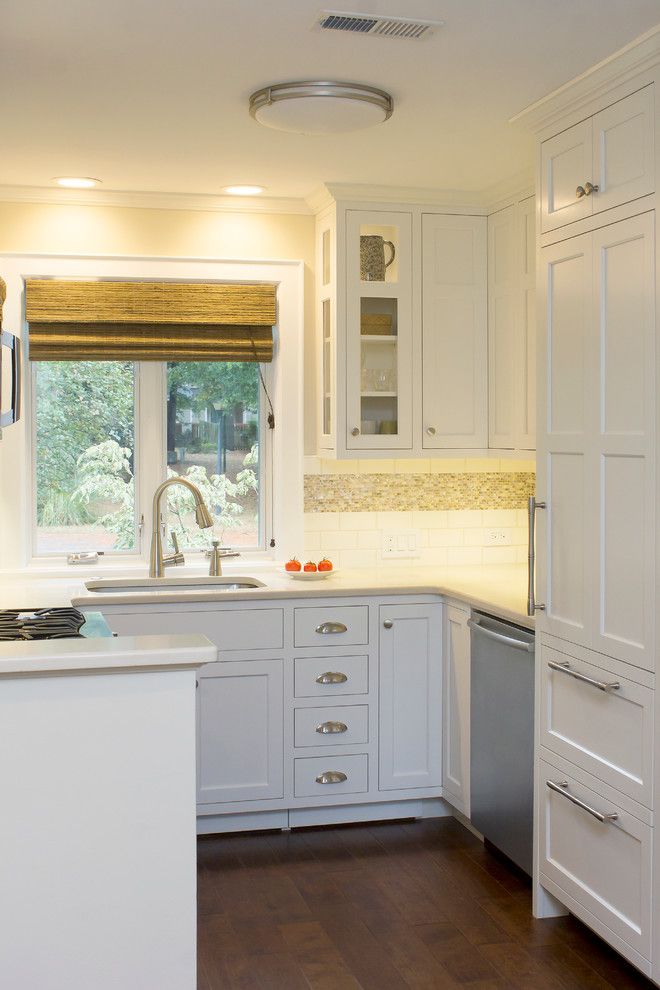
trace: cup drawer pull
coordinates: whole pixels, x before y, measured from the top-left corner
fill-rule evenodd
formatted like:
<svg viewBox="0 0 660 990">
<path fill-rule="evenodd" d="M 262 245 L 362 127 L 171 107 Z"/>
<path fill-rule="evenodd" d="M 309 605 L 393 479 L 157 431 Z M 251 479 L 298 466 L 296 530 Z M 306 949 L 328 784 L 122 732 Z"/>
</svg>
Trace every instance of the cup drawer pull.
<svg viewBox="0 0 660 990">
<path fill-rule="evenodd" d="M 336 784 L 345 782 L 348 779 L 346 774 L 340 771 L 327 771 L 322 773 L 315 778 L 316 783 L 324 785 L 329 784 Z"/>
<path fill-rule="evenodd" d="M 335 634 L 344 633 L 347 631 L 347 627 L 344 623 L 331 621 L 327 621 L 317 625 L 315 632 L 321 634 Z"/>
<path fill-rule="evenodd" d="M 316 679 L 316 683 L 323 685 L 328 685 L 339 684 L 347 682 L 348 676 L 342 672 L 336 672 L 328 671 L 319 675 Z"/>
<path fill-rule="evenodd" d="M 589 814 L 600 822 L 606 824 L 612 823 L 617 821 L 618 817 L 618 813 L 605 813 L 598 811 L 568 792 L 567 788 L 569 786 L 567 781 L 555 782 L 547 779 L 546 785 L 549 789 L 561 795 L 575 805 Z"/>
<path fill-rule="evenodd" d="M 315 731 L 320 734 L 337 734 L 346 732 L 348 729 L 347 725 L 343 722 L 330 720 L 317 725 Z"/>
<path fill-rule="evenodd" d="M 621 686 L 619 682 L 615 681 L 610 682 L 594 679 L 575 670 L 571 669 L 569 662 L 550 661 L 547 666 L 552 670 L 563 673 L 581 682 L 588 684 L 604 692 L 609 692 L 619 690 Z"/>
</svg>

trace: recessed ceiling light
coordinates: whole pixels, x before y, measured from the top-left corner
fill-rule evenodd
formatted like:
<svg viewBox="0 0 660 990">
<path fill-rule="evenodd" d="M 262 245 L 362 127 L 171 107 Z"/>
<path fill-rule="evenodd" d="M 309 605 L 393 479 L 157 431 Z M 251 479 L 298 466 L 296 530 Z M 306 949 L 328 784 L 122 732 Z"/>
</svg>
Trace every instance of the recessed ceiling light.
<svg viewBox="0 0 660 990">
<path fill-rule="evenodd" d="M 369 127 L 388 120 L 393 112 L 393 99 L 387 92 L 367 85 L 332 81 L 314 80 L 276 84 L 262 88 L 251 95 L 249 105 L 250 115 L 261 124 L 279 130 L 297 133 L 315 135 L 342 133 Z"/>
<path fill-rule="evenodd" d="M 222 191 L 228 195 L 243 196 L 255 196 L 265 192 L 265 187 L 258 185 L 249 185 L 230 185 L 223 188 Z"/>
<path fill-rule="evenodd" d="M 89 177 L 82 177 L 65 176 L 61 177 L 56 177 L 53 181 L 60 186 L 65 188 L 80 189 L 88 189 L 93 188 L 101 183 L 100 179 Z"/>
</svg>

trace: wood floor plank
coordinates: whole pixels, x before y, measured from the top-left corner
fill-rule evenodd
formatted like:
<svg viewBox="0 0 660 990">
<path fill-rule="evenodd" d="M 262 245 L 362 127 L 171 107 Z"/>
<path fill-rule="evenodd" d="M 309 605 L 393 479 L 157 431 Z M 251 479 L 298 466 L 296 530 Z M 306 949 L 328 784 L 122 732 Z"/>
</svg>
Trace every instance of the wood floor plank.
<svg viewBox="0 0 660 990">
<path fill-rule="evenodd" d="M 443 819 L 275 833 L 203 837 L 198 842 L 199 943 L 198 990 L 531 990 L 654 990 L 651 983 L 573 917 L 539 920 L 532 918 L 530 884 L 502 858 L 494 855 L 455 819 Z"/>
</svg>

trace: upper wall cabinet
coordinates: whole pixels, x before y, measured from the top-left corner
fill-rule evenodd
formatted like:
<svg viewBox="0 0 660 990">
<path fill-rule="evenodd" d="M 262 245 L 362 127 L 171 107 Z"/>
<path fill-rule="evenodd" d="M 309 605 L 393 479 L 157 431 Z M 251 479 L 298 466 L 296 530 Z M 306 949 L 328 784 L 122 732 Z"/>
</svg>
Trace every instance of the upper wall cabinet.
<svg viewBox="0 0 660 990">
<path fill-rule="evenodd" d="M 536 358 L 535 335 L 535 223 L 534 196 L 511 205 L 488 217 L 488 238 L 489 306 L 488 321 L 489 381 L 489 443 L 491 448 L 531 450 L 535 448 Z"/>
<path fill-rule="evenodd" d="M 487 252 L 487 219 L 482 216 L 446 215 L 398 204 L 389 209 L 368 209 L 352 203 L 335 203 L 317 216 L 317 265 L 318 451 L 321 456 L 380 458 L 390 452 L 399 457 L 421 457 L 440 450 L 482 450 L 488 447 Z"/>
<path fill-rule="evenodd" d="M 541 143 L 541 232 L 547 232 L 654 192 L 654 157 L 653 86 L 648 86 Z"/>
<path fill-rule="evenodd" d="M 346 216 L 346 329 L 347 447 L 352 450 L 410 449 L 412 445 L 412 393 L 413 381 L 412 358 L 413 337 L 412 324 L 412 218 L 410 213 L 349 211 Z"/>
<path fill-rule="evenodd" d="M 487 378 L 488 374 L 487 315 L 486 218 L 427 214 L 422 217 L 422 359 L 423 447 L 427 449 L 448 448 L 470 449 L 488 447 Z"/>
</svg>

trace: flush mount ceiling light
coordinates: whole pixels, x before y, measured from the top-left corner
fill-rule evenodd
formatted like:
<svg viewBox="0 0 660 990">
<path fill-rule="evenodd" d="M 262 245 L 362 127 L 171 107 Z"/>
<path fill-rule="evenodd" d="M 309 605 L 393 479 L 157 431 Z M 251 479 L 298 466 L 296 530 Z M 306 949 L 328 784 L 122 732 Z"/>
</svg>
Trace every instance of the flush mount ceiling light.
<svg viewBox="0 0 660 990">
<path fill-rule="evenodd" d="M 80 189 L 89 189 L 93 188 L 101 183 L 100 179 L 89 177 L 82 177 L 65 176 L 54 178 L 54 182 L 63 188 Z"/>
<path fill-rule="evenodd" d="M 277 84 L 260 89 L 251 95 L 249 103 L 250 113 L 255 120 L 270 128 L 290 132 L 314 135 L 333 134 L 367 128 L 387 120 L 393 114 L 393 101 L 391 96 L 383 90 L 360 84 L 326 81 L 304 81 Z"/>
<path fill-rule="evenodd" d="M 265 187 L 258 185 L 239 184 L 237 185 L 230 185 L 223 187 L 221 191 L 227 195 L 240 196 L 254 196 L 259 195 L 265 191 Z"/>
</svg>

